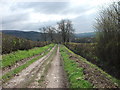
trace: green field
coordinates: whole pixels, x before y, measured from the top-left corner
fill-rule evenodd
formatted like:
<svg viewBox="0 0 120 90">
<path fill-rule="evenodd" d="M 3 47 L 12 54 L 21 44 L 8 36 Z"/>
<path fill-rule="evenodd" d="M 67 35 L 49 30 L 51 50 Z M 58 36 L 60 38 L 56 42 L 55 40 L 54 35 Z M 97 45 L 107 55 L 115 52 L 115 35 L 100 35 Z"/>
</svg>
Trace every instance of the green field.
<svg viewBox="0 0 120 90">
<path fill-rule="evenodd" d="M 38 54 L 42 53 L 51 47 L 55 46 L 53 45 L 55 44 L 51 44 L 43 47 L 38 47 L 28 50 L 19 50 L 15 52 L 8 54 L 3 55 L 2 58 L 2 68 L 13 65 L 14 64 L 18 61 L 19 61 L 26 58 L 31 57 Z"/>
</svg>

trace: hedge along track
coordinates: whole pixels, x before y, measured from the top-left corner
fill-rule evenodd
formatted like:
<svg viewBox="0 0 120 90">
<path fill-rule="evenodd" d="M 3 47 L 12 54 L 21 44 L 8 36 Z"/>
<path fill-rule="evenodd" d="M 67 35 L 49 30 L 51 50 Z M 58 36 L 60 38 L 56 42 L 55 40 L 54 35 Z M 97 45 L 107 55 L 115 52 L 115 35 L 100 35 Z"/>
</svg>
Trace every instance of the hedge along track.
<svg viewBox="0 0 120 90">
<path fill-rule="evenodd" d="M 26 86 L 31 80 L 32 78 L 33 80 L 33 78 L 36 74 L 40 68 L 40 67 L 44 61 L 48 58 L 49 58 L 50 55 L 51 57 L 52 52 L 55 50 L 56 46 L 54 46 L 54 49 L 53 47 L 49 53 L 38 60 L 30 65 L 19 73 L 19 74 L 7 82 L 3 84 L 3 87 L 6 88 L 21 88 L 22 86 L 22 88 Z"/>
<path fill-rule="evenodd" d="M 12 66 L 6 67 L 2 69 L 2 75 L 4 75 L 8 72 L 26 63 L 26 62 L 31 60 L 41 55 L 41 56 L 45 54 L 45 53 L 50 51 L 52 47 L 49 48 L 45 51 L 39 54 L 35 55 L 31 57 L 26 58 L 18 61 L 14 64 Z"/>
</svg>

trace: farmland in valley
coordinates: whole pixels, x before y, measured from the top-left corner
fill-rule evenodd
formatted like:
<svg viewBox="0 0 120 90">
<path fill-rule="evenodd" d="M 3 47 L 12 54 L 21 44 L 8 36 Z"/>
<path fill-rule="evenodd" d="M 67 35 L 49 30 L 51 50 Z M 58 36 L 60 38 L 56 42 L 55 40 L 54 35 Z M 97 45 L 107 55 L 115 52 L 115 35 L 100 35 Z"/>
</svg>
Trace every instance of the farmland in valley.
<svg viewBox="0 0 120 90">
<path fill-rule="evenodd" d="M 0 45 L 0 50 L 1 55 L 0 64 L 1 69 L 0 84 L 1 88 L 5 89 L 7 88 L 16 89 L 23 88 L 27 89 L 32 88 L 37 88 L 39 89 L 44 88 L 69 89 L 77 89 L 75 88 L 81 89 L 85 88 L 86 89 L 94 89 L 94 88 L 99 90 L 108 88 L 113 89 L 113 88 L 118 89 L 120 88 L 120 22 L 119 15 L 120 15 L 118 7 L 120 7 L 120 1 L 114 2 L 110 2 L 113 4 L 105 4 L 109 6 L 103 8 L 97 17 L 96 22 L 93 26 L 94 26 L 95 31 L 92 30 L 91 25 L 95 13 L 98 8 L 97 1 L 95 5 L 88 1 L 70 3 L 74 1 L 70 0 L 69 4 L 64 2 L 35 2 L 27 3 L 23 2 L 13 4 L 13 8 L 12 4 L 7 6 L 11 8 L 2 7 L 5 9 L 10 9 L 9 13 L 13 13 L 10 15 L 6 15 L 7 11 L 5 11 L 4 17 L 2 22 L 4 30 L 0 31 L 0 38 L 1 36 Z M 86 12 L 87 8 L 93 8 L 91 11 L 91 9 Z M 78 13 L 78 9 L 81 9 L 80 13 Z M 7 5 L 7 0 L 4 4 Z M 82 28 L 84 33 L 77 33 L 82 32 Z M 73 12 L 71 15 L 69 11 Z M 67 5 L 69 7 L 63 7 Z M 16 11 L 18 9 L 19 13 Z M 84 5 L 88 7 L 84 7 Z M 16 28 L 20 28 L 19 30 Z M 83 5 L 80 4 L 83 3 Z"/>
</svg>

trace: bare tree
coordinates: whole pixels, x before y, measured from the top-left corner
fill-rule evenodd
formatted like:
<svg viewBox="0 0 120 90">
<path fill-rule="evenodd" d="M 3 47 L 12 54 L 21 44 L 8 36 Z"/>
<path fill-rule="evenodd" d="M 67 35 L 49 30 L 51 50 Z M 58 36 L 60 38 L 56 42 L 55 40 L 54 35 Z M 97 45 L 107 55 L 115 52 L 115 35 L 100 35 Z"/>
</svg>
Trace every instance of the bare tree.
<svg viewBox="0 0 120 90">
<path fill-rule="evenodd" d="M 56 24 L 58 24 L 58 28 L 60 31 L 62 38 L 62 42 L 66 42 L 66 35 L 65 24 L 65 20 L 61 20 L 61 21 Z"/>
<path fill-rule="evenodd" d="M 55 29 L 55 38 L 54 39 L 56 43 L 62 43 L 62 37 L 61 32 L 58 28 L 57 26 Z"/>
<path fill-rule="evenodd" d="M 47 31 L 46 27 L 43 27 L 39 29 L 42 34 L 44 41 L 47 41 Z"/>
<path fill-rule="evenodd" d="M 49 29 L 47 31 L 49 39 L 50 37 L 51 42 L 55 41 L 54 40 L 55 32 L 56 29 L 53 27 L 50 26 L 46 28 Z"/>
<path fill-rule="evenodd" d="M 72 23 L 70 20 L 67 20 L 66 27 L 67 38 L 67 42 L 70 42 L 70 40 L 73 35 L 74 31 Z"/>
<path fill-rule="evenodd" d="M 72 22 L 69 20 L 62 20 L 56 24 L 58 24 L 58 29 L 59 29 L 61 34 L 62 40 L 63 43 L 71 41 L 70 40 L 70 38 L 74 32 L 73 25 L 72 27 Z"/>
</svg>

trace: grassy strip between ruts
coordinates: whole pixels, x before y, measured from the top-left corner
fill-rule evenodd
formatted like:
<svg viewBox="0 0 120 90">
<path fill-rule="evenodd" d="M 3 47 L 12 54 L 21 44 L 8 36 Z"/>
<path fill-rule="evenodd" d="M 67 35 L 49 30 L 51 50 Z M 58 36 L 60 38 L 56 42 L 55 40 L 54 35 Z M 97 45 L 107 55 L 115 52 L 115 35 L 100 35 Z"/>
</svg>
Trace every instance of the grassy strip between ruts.
<svg viewBox="0 0 120 90">
<path fill-rule="evenodd" d="M 120 80 L 117 79 L 113 77 L 101 69 L 96 65 L 89 62 L 84 58 L 79 55 L 78 55 L 74 53 L 66 47 L 64 45 L 64 49 L 65 48 L 67 52 L 71 53 L 79 58 L 79 59 L 88 64 L 92 67 L 94 68 L 94 67 L 100 71 L 102 71 L 100 72 L 106 75 L 106 77 L 108 77 L 111 81 L 112 82 L 114 83 L 117 84 L 118 87 L 120 87 Z"/>
<path fill-rule="evenodd" d="M 69 58 L 69 56 L 67 52 L 66 53 L 66 48 L 63 46 L 61 46 L 60 51 L 62 57 L 64 62 L 64 68 L 67 74 L 70 85 L 70 88 L 92 88 L 92 84 L 86 80 L 84 80 L 83 68 L 78 67 L 77 63 Z"/>
<path fill-rule="evenodd" d="M 2 56 L 2 67 L 1 65 L 2 68 L 13 65 L 14 64 L 18 61 L 32 56 L 39 54 L 45 51 L 49 48 L 54 46 L 54 44 L 51 44 L 43 47 L 39 47 L 28 50 L 21 50 L 8 54 Z"/>
<path fill-rule="evenodd" d="M 3 74 L 2 79 L 3 83 L 7 81 L 17 74 L 24 69 L 34 62 L 38 60 L 40 58 L 48 53 L 50 51 L 44 53 L 44 54 L 34 58 L 34 59 L 31 60 L 27 62 L 23 65 L 18 67 L 11 71 L 10 71 L 4 75 Z M 50 50 L 51 50 L 51 49 L 50 48 Z"/>
</svg>

